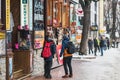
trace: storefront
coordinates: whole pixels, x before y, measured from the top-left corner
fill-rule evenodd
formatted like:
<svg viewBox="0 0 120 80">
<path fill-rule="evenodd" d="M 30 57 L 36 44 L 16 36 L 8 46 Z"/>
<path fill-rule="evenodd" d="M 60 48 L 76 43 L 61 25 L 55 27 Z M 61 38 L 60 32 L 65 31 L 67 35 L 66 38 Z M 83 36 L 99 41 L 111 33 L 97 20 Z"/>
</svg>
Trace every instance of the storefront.
<svg viewBox="0 0 120 80">
<path fill-rule="evenodd" d="M 71 35 L 71 39 L 76 45 L 76 46 L 80 44 L 82 35 L 82 31 L 83 23 L 82 25 L 83 19 L 82 21 L 83 17 L 82 19 L 83 15 L 83 11 L 81 5 L 79 4 L 79 0 L 71 0 L 70 5 L 70 21 Z"/>
<path fill-rule="evenodd" d="M 19 78 L 30 74 L 33 70 L 33 54 L 32 43 L 31 45 L 32 41 L 32 16 L 31 18 L 32 14 L 32 10 L 31 8 L 32 2 L 28 0 L 11 0 L 10 3 L 11 4 L 10 7 L 10 30 L 6 33 L 10 36 L 7 37 L 8 41 L 7 44 L 8 48 L 12 50 L 13 55 L 12 59 L 8 59 L 13 62 L 11 63 L 12 65 L 11 69 L 13 69 L 12 72 L 13 77 L 14 79 L 18 79 Z M 9 45 L 11 46 L 8 46 Z"/>
<path fill-rule="evenodd" d="M 0 49 L 4 52 L 0 52 L 0 58 L 2 62 L 0 62 L 1 63 L 5 62 L 4 63 L 5 70 L 1 70 L 2 67 L 4 67 L 0 65 L 0 78 L 4 78 L 3 80 L 6 78 L 7 80 L 12 79 L 16 79 L 20 78 L 24 76 L 28 76 L 32 74 L 35 75 L 43 72 L 43 69 L 44 63 L 42 58 L 40 58 L 42 48 L 43 48 L 45 36 L 48 33 L 50 33 L 57 46 L 57 54 L 59 62 L 59 64 L 57 65 L 53 65 L 53 67 L 57 66 L 61 64 L 62 64 L 62 59 L 61 61 L 59 55 L 61 48 L 61 41 L 65 31 L 68 30 L 70 25 L 69 20 L 70 16 L 69 15 L 69 0 L 24 0 L 5 0 L 1 2 L 0 1 L 0 43 L 3 45 L 0 45 Z M 1 7 L 1 5 L 4 6 L 6 6 L 6 10 L 5 7 Z M 6 37 L 6 42 L 5 43 L 5 39 Z M 7 14 L 2 14 L 5 13 Z"/>
<path fill-rule="evenodd" d="M 59 56 L 61 48 L 62 37 L 66 31 L 70 29 L 70 25 L 69 20 L 70 19 L 69 12 L 69 8 L 70 0 L 47 0 L 46 5 L 47 12 L 45 13 L 47 13 L 46 16 L 46 33 L 50 34 L 57 46 L 57 56 L 59 64 L 62 64 Z M 55 66 L 54 64 L 53 66 Z"/>
<path fill-rule="evenodd" d="M 11 2 L 11 13 L 13 17 L 13 22 L 14 24 L 12 28 L 13 28 L 12 35 L 12 50 L 14 54 L 13 59 L 13 75 L 14 79 L 18 79 L 19 78 L 21 79 L 31 75 L 38 74 L 42 73 L 43 67 L 42 67 L 44 62 L 43 62 L 42 58 L 40 58 L 42 48 L 43 48 L 45 32 L 45 22 L 44 11 L 45 1 L 43 0 L 14 0 L 12 1 Z M 16 8 L 16 9 L 13 8 L 17 7 Z M 21 6 L 18 6 L 19 5 Z M 19 15 L 16 15 L 17 14 Z"/>
<path fill-rule="evenodd" d="M 11 43 L 11 30 L 12 32 L 11 28 L 11 24 L 10 26 L 11 22 L 10 17 L 11 16 L 10 13 L 10 0 L 0 0 L 0 45 L 1 43 L 0 48 L 0 65 L 1 63 L 0 68 L 0 79 L 3 80 L 9 80 L 13 79 L 13 67 L 12 69 L 13 65 L 13 54 L 11 48 L 12 48 Z"/>
</svg>

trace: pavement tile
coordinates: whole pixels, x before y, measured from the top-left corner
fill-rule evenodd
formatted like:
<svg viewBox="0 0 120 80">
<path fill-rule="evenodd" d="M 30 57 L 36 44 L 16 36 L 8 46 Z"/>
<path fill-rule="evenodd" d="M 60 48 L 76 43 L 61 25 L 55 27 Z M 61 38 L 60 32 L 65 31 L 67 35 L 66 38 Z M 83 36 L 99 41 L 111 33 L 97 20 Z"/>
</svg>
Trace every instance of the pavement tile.
<svg viewBox="0 0 120 80">
<path fill-rule="evenodd" d="M 63 66 L 62 66 L 58 68 L 54 69 L 51 71 L 52 79 L 46 79 L 42 76 L 44 75 L 39 75 L 38 73 L 38 75 L 27 78 L 24 80 L 120 80 L 120 76 L 119 78 L 120 72 L 120 63 L 119 65 L 120 57 L 120 48 L 111 48 L 110 50 L 106 50 L 104 53 L 104 56 L 100 56 L 100 54 L 99 52 L 97 57 L 96 55 L 95 58 L 89 59 L 90 58 L 74 59 L 74 57 L 72 61 L 73 71 L 73 78 L 69 78 L 63 79 L 62 76 L 64 75 L 64 71 Z M 84 57 L 86 56 L 78 56 L 80 57 Z M 91 56 L 87 56 L 87 57 L 91 57 Z M 92 56 L 93 57 L 95 56 Z"/>
</svg>

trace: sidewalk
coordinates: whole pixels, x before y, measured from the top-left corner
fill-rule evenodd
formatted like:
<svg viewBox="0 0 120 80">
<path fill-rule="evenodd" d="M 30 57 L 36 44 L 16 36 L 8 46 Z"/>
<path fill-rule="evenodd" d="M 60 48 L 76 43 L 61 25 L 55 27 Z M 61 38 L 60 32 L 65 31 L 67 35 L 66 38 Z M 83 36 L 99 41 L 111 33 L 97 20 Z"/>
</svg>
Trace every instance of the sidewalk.
<svg viewBox="0 0 120 80">
<path fill-rule="evenodd" d="M 73 76 L 74 74 L 73 78 L 68 78 L 64 79 L 60 77 L 64 75 L 64 73 L 63 66 L 60 67 L 52 70 L 51 72 L 52 76 L 52 79 L 50 80 L 120 80 L 120 76 L 119 78 L 120 72 L 120 63 L 119 65 L 120 57 L 120 47 L 118 48 L 111 48 L 110 50 L 106 50 L 104 53 L 104 56 L 100 56 L 99 53 L 97 57 L 96 55 L 96 58 L 92 59 L 89 59 L 84 56 L 78 56 L 82 58 L 78 59 L 74 59 L 72 60 L 73 70 Z M 39 75 L 38 73 L 38 75 L 30 77 L 31 78 L 23 79 L 26 80 L 48 80 L 44 78 L 43 75 Z M 90 56 L 94 57 L 92 55 L 88 55 L 88 57 L 92 57 Z M 75 56 L 78 57 L 76 53 L 74 56 L 75 58 Z"/>
</svg>

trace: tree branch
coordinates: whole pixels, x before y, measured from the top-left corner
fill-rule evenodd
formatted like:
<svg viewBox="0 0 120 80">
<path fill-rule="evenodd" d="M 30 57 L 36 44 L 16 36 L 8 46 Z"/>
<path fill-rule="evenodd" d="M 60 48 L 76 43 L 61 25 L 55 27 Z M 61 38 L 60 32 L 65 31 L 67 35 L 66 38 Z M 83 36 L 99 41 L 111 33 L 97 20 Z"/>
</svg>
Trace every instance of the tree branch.
<svg viewBox="0 0 120 80">
<path fill-rule="evenodd" d="M 82 9 L 84 9 L 85 4 L 83 0 L 79 0 L 79 2 L 81 5 Z"/>
</svg>

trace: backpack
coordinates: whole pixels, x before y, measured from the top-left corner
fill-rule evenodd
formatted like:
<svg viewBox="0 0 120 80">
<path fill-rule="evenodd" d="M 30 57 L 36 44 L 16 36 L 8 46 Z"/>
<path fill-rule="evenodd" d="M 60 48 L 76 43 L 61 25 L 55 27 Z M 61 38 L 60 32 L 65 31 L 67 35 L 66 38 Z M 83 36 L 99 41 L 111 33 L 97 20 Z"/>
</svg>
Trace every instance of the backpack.
<svg viewBox="0 0 120 80">
<path fill-rule="evenodd" d="M 42 57 L 44 58 L 48 58 L 52 55 L 51 51 L 51 47 L 50 49 L 52 43 L 54 42 L 47 42 L 46 40 L 45 45 L 42 52 Z"/>
<path fill-rule="evenodd" d="M 67 49 L 68 47 L 67 51 L 69 54 L 73 54 L 75 51 L 75 44 L 74 46 L 73 42 L 69 41 L 68 43 L 67 41 Z"/>
</svg>

